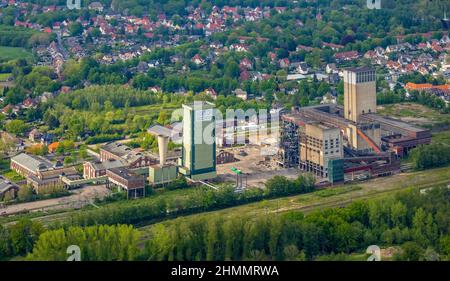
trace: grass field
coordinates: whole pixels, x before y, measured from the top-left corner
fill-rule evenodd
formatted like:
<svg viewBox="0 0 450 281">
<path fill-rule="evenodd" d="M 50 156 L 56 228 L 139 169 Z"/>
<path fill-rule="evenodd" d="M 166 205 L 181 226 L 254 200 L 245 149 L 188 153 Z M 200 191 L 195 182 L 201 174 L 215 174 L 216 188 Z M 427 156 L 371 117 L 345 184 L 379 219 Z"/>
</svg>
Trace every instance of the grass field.
<svg viewBox="0 0 450 281">
<path fill-rule="evenodd" d="M 420 126 L 428 126 L 436 124 L 446 123 L 450 123 L 450 114 L 443 114 L 433 109 L 419 104 L 413 103 L 397 103 L 399 104 L 386 105 L 378 107 L 377 112 L 381 115 L 400 119 L 406 122 L 414 124 Z"/>
<path fill-rule="evenodd" d="M 432 140 L 433 143 L 438 143 L 443 144 L 450 145 L 450 130 L 446 130 L 448 131 L 444 131 L 433 133 Z"/>
<path fill-rule="evenodd" d="M 24 177 L 20 175 L 16 172 L 12 170 L 9 170 L 3 174 L 3 176 L 13 182 L 17 182 L 25 179 Z"/>
<path fill-rule="evenodd" d="M 32 58 L 32 54 L 30 52 L 23 48 L 14 47 L 10 47 L 0 46 L 0 61 L 7 61 L 16 59 L 23 58 L 27 59 Z"/>
</svg>

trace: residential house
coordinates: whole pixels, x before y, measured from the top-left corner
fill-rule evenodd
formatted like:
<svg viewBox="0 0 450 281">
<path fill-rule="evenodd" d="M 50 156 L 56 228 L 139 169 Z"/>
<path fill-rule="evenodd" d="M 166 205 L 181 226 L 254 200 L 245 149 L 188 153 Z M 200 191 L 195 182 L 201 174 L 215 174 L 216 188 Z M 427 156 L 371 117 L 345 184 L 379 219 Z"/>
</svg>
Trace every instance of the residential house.
<svg viewBox="0 0 450 281">
<path fill-rule="evenodd" d="M 284 59 L 280 59 L 278 62 L 280 67 L 283 68 L 289 68 L 290 62 L 288 58 L 282 58 Z"/>
<path fill-rule="evenodd" d="M 33 142 L 37 142 L 41 140 L 42 134 L 43 133 L 41 133 L 35 128 L 34 128 L 30 131 L 29 136 L 29 140 Z"/>
<path fill-rule="evenodd" d="M 243 69 L 251 70 L 253 67 L 253 63 L 247 58 L 245 58 L 240 61 L 240 68 Z"/>
<path fill-rule="evenodd" d="M 377 53 L 373 50 L 370 50 L 366 52 L 363 57 L 366 59 L 374 59 L 378 57 Z"/>
<path fill-rule="evenodd" d="M 339 51 L 339 50 L 344 48 L 344 46 L 336 44 L 330 43 L 328 43 L 324 42 L 323 45 L 323 47 L 327 47 L 332 49 L 334 51 Z"/>
<path fill-rule="evenodd" d="M 337 61 L 348 61 L 353 60 L 359 58 L 359 53 L 356 51 L 346 51 L 348 52 L 344 52 L 336 53 L 334 56 Z"/>
<path fill-rule="evenodd" d="M 328 93 L 326 94 L 322 97 L 321 105 L 322 104 L 337 104 L 337 98 L 329 93 Z"/>
<path fill-rule="evenodd" d="M 31 98 L 28 98 L 24 100 L 22 104 L 22 108 L 27 109 L 32 108 L 34 108 L 38 105 L 37 104 L 35 100 Z"/>
<path fill-rule="evenodd" d="M 298 52 L 304 50 L 302 51 L 311 52 L 315 49 L 314 48 L 307 46 L 302 45 L 298 45 L 296 48 L 297 53 Z"/>
<path fill-rule="evenodd" d="M 201 65 L 205 63 L 204 59 L 202 58 L 201 57 L 199 54 L 197 54 L 190 60 L 197 65 Z"/>
<path fill-rule="evenodd" d="M 243 99 L 243 100 L 247 100 L 248 98 L 248 96 L 247 92 L 241 89 L 236 89 L 234 92 L 236 96 L 237 97 Z"/>
<path fill-rule="evenodd" d="M 89 4 L 88 7 L 90 10 L 94 10 L 98 12 L 103 12 L 104 8 L 102 4 L 99 2 L 93 2 Z"/>
<path fill-rule="evenodd" d="M 136 68 L 139 73 L 145 73 L 149 70 L 149 66 L 148 63 L 144 62 L 145 61 L 141 61 L 141 63 L 140 61 Z"/>
<path fill-rule="evenodd" d="M 48 145 L 48 151 L 49 153 L 53 153 L 56 152 L 56 151 L 58 148 L 60 144 L 60 142 L 54 142 Z"/>
<path fill-rule="evenodd" d="M 241 44 L 232 44 L 229 49 L 232 51 L 239 52 L 247 52 L 249 51 L 249 47 L 247 45 Z"/>
<path fill-rule="evenodd" d="M 49 144 L 53 143 L 56 138 L 57 137 L 53 134 L 49 133 L 46 133 L 42 135 L 41 139 L 41 143 L 45 145 L 49 145 Z"/>
<path fill-rule="evenodd" d="M 153 68 L 154 68 L 160 65 L 160 64 L 159 60 L 150 60 L 148 63 L 148 67 Z"/>
<path fill-rule="evenodd" d="M 330 63 L 326 65 L 326 73 L 330 74 L 333 73 L 339 73 L 339 71 L 335 63 Z"/>
<path fill-rule="evenodd" d="M 20 111 L 20 108 L 17 106 L 11 105 L 13 104 L 9 104 L 7 105 L 2 109 L 2 113 L 5 115 L 16 114 Z"/>
<path fill-rule="evenodd" d="M 216 91 L 212 88 L 209 88 L 205 90 L 205 94 L 211 97 L 215 100 L 216 100 L 218 95 Z"/>
<path fill-rule="evenodd" d="M 310 68 L 307 63 L 303 62 L 299 62 L 301 63 L 295 63 L 295 66 L 294 63 L 290 66 L 292 67 L 293 65 L 295 68 L 295 70 L 293 70 L 297 73 L 304 74 L 304 75 L 309 74 L 311 69 Z"/>
</svg>

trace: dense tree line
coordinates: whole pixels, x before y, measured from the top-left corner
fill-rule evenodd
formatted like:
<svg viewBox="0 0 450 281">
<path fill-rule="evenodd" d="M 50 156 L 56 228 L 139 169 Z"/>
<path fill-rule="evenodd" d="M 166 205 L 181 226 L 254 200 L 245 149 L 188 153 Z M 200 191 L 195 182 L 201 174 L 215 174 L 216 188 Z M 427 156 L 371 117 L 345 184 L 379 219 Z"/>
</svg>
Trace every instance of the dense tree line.
<svg viewBox="0 0 450 281">
<path fill-rule="evenodd" d="M 38 239 L 40 234 L 44 232 L 45 230 L 41 224 L 34 222 L 30 220 L 20 220 L 15 224 L 11 226 L 6 227 L 0 224 L 0 260 L 4 260 L 8 258 L 18 256 L 22 256 L 30 252 L 33 248 L 35 243 Z"/>
<path fill-rule="evenodd" d="M 103 110 L 108 110 L 112 108 L 123 108 L 126 106 L 131 107 L 155 104 L 160 100 L 157 96 L 150 92 L 136 90 L 118 86 L 117 87 L 111 86 L 93 86 L 81 90 L 77 90 L 67 94 L 59 95 L 55 101 L 55 103 L 62 104 L 72 109 L 79 110 L 92 110 L 96 111 Z"/>
<path fill-rule="evenodd" d="M 410 154 L 410 158 L 412 162 L 415 169 L 420 170 L 438 167 L 450 164 L 450 146 L 447 144 L 429 144 L 431 145 L 420 146 L 411 150 Z"/>
<path fill-rule="evenodd" d="M 438 110 L 442 113 L 450 113 L 450 107 L 444 100 L 439 97 L 434 95 L 434 94 L 426 92 L 412 91 L 410 94 L 410 100 L 430 107 Z"/>
<path fill-rule="evenodd" d="M 406 96 L 403 90 L 399 90 L 395 91 L 387 91 L 380 93 L 377 94 L 377 104 L 380 105 L 392 104 L 399 103 L 405 101 L 406 101 Z"/>
<path fill-rule="evenodd" d="M 434 76 L 429 74 L 425 75 L 420 74 L 422 73 L 416 72 L 412 72 L 414 73 L 410 73 L 402 75 L 398 78 L 398 82 L 405 84 L 409 82 L 417 84 L 421 84 L 428 83 L 435 85 L 441 85 L 446 83 L 445 79 L 441 76 L 435 77 Z"/>
<path fill-rule="evenodd" d="M 132 74 L 128 69 L 128 67 L 132 66 L 138 62 L 136 60 L 128 61 L 120 61 L 110 65 L 101 64 L 92 58 L 87 57 L 80 60 L 81 61 L 70 60 L 65 63 L 63 71 L 64 80 L 64 84 L 68 86 L 80 86 L 87 81 L 92 84 L 97 84 L 101 85 L 106 84 L 126 84 L 132 76 Z"/>
<path fill-rule="evenodd" d="M 48 128 L 58 134 L 64 134 L 66 138 L 74 140 L 88 138 L 90 143 L 96 143 L 106 140 L 113 140 L 124 134 L 141 132 L 150 126 L 153 120 L 157 120 L 158 112 L 150 112 L 144 116 L 135 114 L 134 107 L 139 106 L 158 104 L 171 101 L 170 94 L 166 97 L 156 95 L 151 92 L 135 90 L 121 86 L 93 86 L 81 90 L 77 90 L 66 94 L 62 94 L 48 103 L 41 105 L 40 111 L 45 112 L 42 117 Z"/>
<path fill-rule="evenodd" d="M 45 66 L 32 66 L 32 62 L 24 59 L 18 59 L 6 63 L 0 64 L 0 72 L 4 71 L 8 73 L 12 73 L 15 83 L 15 87 L 6 87 L 3 91 L 4 100 L 2 101 L 3 105 L 12 104 L 14 105 L 22 102 L 29 97 L 35 98 L 45 92 L 54 92 L 60 89 L 61 85 L 59 81 L 56 80 L 57 76 L 55 72 L 52 68 Z"/>
<path fill-rule="evenodd" d="M 314 177 L 299 177 L 295 180 L 290 180 L 285 177 L 281 176 L 276 176 L 267 181 L 265 185 L 266 187 L 266 193 L 268 197 L 276 197 L 299 193 L 308 193 L 314 191 L 315 179 Z"/>
<path fill-rule="evenodd" d="M 450 206 L 449 193 L 447 187 L 430 189 L 423 193 L 416 190 L 403 192 L 387 199 L 355 202 L 344 208 L 332 208 L 314 212 L 305 216 L 302 212 L 295 211 L 279 214 L 269 214 L 253 217 L 243 214 L 230 217 L 211 215 L 189 219 L 181 218 L 161 224 L 152 225 L 150 229 L 143 230 L 146 243 L 145 248 L 140 251 L 136 248 L 138 233 L 129 226 L 97 226 L 84 228 L 72 227 L 44 232 L 40 237 L 28 258 L 32 260 L 65 260 L 67 246 L 74 244 L 82 247 L 82 260 L 174 260 L 178 261 L 195 260 L 309 260 L 350 259 L 351 254 L 364 252 L 367 247 L 374 244 L 382 247 L 399 246 L 399 251 L 394 255 L 394 260 L 448 260 L 450 256 L 450 242 L 448 214 Z"/>
<path fill-rule="evenodd" d="M 153 227 L 145 249 L 144 257 L 150 260 L 293 260 L 314 259 L 319 256 L 334 253 L 343 253 L 343 257 L 354 252 L 362 252 L 370 245 L 374 244 L 384 246 L 401 245 L 403 249 L 397 258 L 403 260 L 448 259 L 450 254 L 449 225 L 446 214 L 449 210 L 449 194 L 446 188 L 430 190 L 425 196 L 416 191 L 407 193 L 391 199 L 371 202 L 358 202 L 342 209 L 328 209 L 305 216 L 297 211 L 281 215 L 268 215 L 250 219 L 244 215 L 231 218 L 218 217 L 198 218 L 194 220 L 179 219 L 169 224 L 159 224 Z"/>
<path fill-rule="evenodd" d="M 80 257 L 82 261 L 123 261 L 136 259 L 139 252 L 138 244 L 139 232 L 131 226 L 123 225 L 108 226 L 104 225 L 83 228 L 81 227 L 70 227 L 67 229 L 60 229 L 48 231 L 42 234 L 35 246 L 32 253 L 28 255 L 27 260 L 34 261 L 65 261 L 68 257 L 66 250 L 69 246 L 74 245 L 80 247 L 81 253 Z"/>
</svg>

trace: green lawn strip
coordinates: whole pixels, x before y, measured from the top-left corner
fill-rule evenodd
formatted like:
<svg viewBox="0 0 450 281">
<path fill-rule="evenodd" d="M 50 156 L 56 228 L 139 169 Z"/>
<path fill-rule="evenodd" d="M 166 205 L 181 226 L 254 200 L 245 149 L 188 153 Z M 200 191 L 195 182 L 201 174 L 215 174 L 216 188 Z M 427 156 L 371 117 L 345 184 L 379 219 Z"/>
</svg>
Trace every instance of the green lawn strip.
<svg viewBox="0 0 450 281">
<path fill-rule="evenodd" d="M 0 60 L 2 61 L 6 61 L 18 59 L 27 59 L 32 58 L 32 53 L 23 48 L 16 47 L 12 47 L 0 46 Z"/>
</svg>

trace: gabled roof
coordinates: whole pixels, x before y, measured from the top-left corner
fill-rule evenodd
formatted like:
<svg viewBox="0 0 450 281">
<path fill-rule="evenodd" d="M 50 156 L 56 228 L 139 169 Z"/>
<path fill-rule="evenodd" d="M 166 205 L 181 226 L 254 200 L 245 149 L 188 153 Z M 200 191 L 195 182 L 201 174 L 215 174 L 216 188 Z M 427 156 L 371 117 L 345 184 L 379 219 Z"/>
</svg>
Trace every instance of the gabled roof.
<svg viewBox="0 0 450 281">
<path fill-rule="evenodd" d="M 111 153 L 119 157 L 124 161 L 128 163 L 132 163 L 140 159 L 140 158 L 145 156 L 144 153 L 136 151 L 129 147 L 123 144 L 115 142 L 111 142 L 111 143 L 105 145 L 100 148 Z"/>
<path fill-rule="evenodd" d="M 20 154 L 15 156 L 11 158 L 11 160 L 32 171 L 44 170 L 49 169 L 53 167 L 53 164 L 48 160 L 42 157 L 40 157 L 23 153 Z"/>
<path fill-rule="evenodd" d="M 19 188 L 19 186 L 18 186 L 2 176 L 0 176 L 0 194 L 4 194 L 2 193 L 9 191 L 10 189 L 14 189 L 18 190 Z"/>
</svg>

